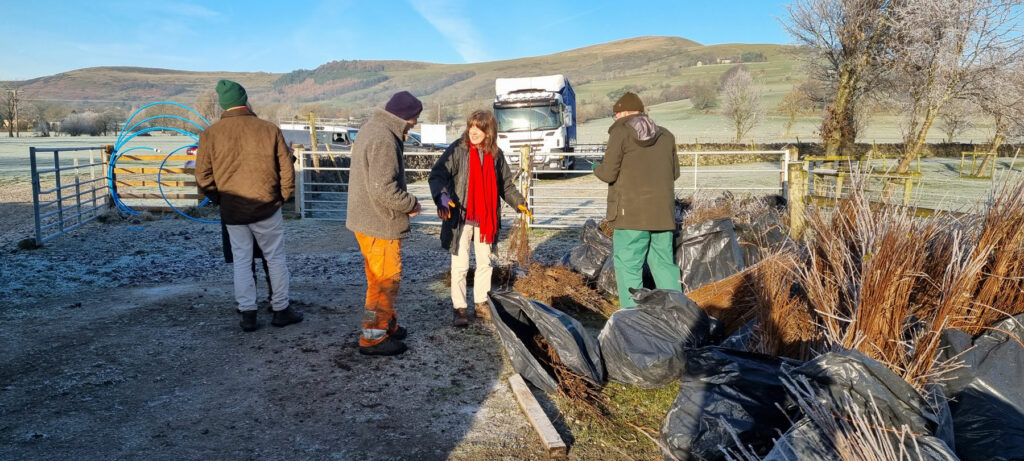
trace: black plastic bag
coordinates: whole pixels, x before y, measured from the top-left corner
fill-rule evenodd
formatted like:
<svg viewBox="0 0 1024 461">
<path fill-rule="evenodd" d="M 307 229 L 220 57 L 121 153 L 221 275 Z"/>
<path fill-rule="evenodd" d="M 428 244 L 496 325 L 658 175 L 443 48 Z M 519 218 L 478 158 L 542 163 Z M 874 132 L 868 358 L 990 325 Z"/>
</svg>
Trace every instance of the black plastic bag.
<svg viewBox="0 0 1024 461">
<path fill-rule="evenodd" d="M 844 350 L 824 354 L 793 370 L 792 374 L 796 376 L 805 376 L 810 382 L 829 394 L 833 399 L 838 401 L 845 395 L 849 395 L 853 403 L 866 412 L 871 408 L 871 401 L 877 408 L 877 414 L 887 427 L 898 428 L 906 425 L 913 433 L 927 435 L 948 434 L 952 431 L 939 426 L 942 420 L 933 410 L 926 400 L 908 383 L 881 363 L 854 350 Z"/>
<path fill-rule="evenodd" d="M 758 320 L 756 319 L 750 321 L 746 324 L 721 341 L 718 345 L 724 348 L 738 350 L 747 350 L 748 346 L 754 335 Z M 719 331 L 725 328 L 721 322 L 717 322 Z M 712 334 L 712 343 L 718 335 Z"/>
<path fill-rule="evenodd" d="M 618 295 L 617 280 L 614 267 L 614 256 L 607 258 L 597 278 L 596 285 L 598 290 L 610 296 L 617 297 Z"/>
<path fill-rule="evenodd" d="M 598 343 L 586 333 L 581 324 L 570 316 L 539 301 L 529 299 L 518 293 L 491 291 L 488 297 L 488 302 L 497 332 L 515 370 L 535 386 L 549 393 L 556 393 L 558 385 L 551 371 L 545 368 L 534 354 L 538 351 L 532 342 L 539 333 L 557 354 L 562 363 L 573 372 L 598 383 L 604 382 L 604 371 Z"/>
<path fill-rule="evenodd" d="M 594 220 L 588 219 L 581 230 L 581 244 L 573 248 L 563 261 L 572 271 L 582 274 L 591 280 L 597 279 L 598 275 L 612 251 L 612 238 L 603 234 Z"/>
<path fill-rule="evenodd" d="M 792 375 L 807 378 L 811 385 L 828 395 L 833 402 L 849 401 L 865 416 L 880 417 L 882 426 L 880 430 L 887 434 L 892 430 L 908 429 L 912 434 L 905 434 L 902 441 L 894 434 L 889 440 L 895 447 L 895 451 L 903 450 L 912 459 L 943 461 L 959 459 L 951 448 L 953 436 L 951 420 L 940 388 L 932 387 L 937 403 L 931 405 L 905 381 L 882 364 L 856 351 L 841 351 L 824 354 L 789 372 Z M 772 450 L 763 460 L 772 461 L 800 459 L 841 460 L 827 434 L 810 419 L 805 416 L 779 439 Z M 849 396 L 849 400 L 843 400 L 842 396 Z"/>
<path fill-rule="evenodd" d="M 945 391 L 951 398 L 949 405 L 952 417 L 955 437 L 955 451 L 963 460 L 1001 460 L 1024 459 L 1024 347 L 1017 341 L 1024 341 L 1024 314 L 997 323 L 992 329 L 974 338 L 960 330 L 945 330 L 942 339 L 947 349 L 943 351 L 942 359 L 955 356 L 967 366 L 946 375 Z"/>
<path fill-rule="evenodd" d="M 645 388 L 655 388 L 667 385 L 678 379 L 684 368 L 686 359 L 684 351 L 686 347 L 699 347 L 705 344 L 710 333 L 710 320 L 706 313 L 679 291 L 641 289 L 632 294 L 632 299 L 638 303 L 637 307 L 619 310 L 611 316 L 598 336 L 602 354 L 609 380 Z"/>
<path fill-rule="evenodd" d="M 822 432 L 810 419 L 804 417 L 797 421 L 782 437 L 778 439 L 770 452 L 762 458 L 762 461 L 787 461 L 798 460 L 842 461 L 833 445 Z M 925 461 L 955 461 L 959 460 L 955 453 L 940 439 L 933 436 L 921 435 L 908 437 L 904 442 L 904 448 L 911 459 L 919 459 Z"/>
<path fill-rule="evenodd" d="M 661 439 L 672 454 L 682 460 L 722 460 L 725 456 L 722 448 L 728 450 L 736 447 L 736 441 L 729 432 L 730 426 L 743 445 L 750 446 L 759 454 L 767 453 L 773 446 L 772 440 L 788 429 L 799 411 L 782 383 L 782 364 L 795 365 L 799 362 L 771 356 L 710 346 L 687 351 L 686 369 L 681 379 L 680 391 L 661 427 Z"/>
<path fill-rule="evenodd" d="M 684 291 L 690 291 L 711 282 L 721 280 L 745 268 L 743 253 L 739 246 L 733 222 L 730 218 L 720 218 L 682 228 L 675 238 L 674 247 L 675 260 L 681 271 L 681 279 Z"/>
</svg>

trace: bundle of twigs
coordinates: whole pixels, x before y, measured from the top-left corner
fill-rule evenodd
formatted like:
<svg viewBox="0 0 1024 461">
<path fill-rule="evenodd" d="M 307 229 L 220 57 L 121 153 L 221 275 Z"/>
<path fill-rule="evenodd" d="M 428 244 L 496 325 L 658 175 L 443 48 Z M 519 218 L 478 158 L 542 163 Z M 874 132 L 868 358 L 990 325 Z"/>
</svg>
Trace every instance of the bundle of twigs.
<svg viewBox="0 0 1024 461">
<path fill-rule="evenodd" d="M 915 221 L 914 210 L 900 207 L 873 207 L 864 193 L 863 184 L 855 184 L 849 196 L 841 201 L 830 217 L 819 211 L 811 212 L 807 223 L 813 237 L 807 240 L 808 262 L 797 270 L 797 279 L 806 292 L 808 302 L 819 317 L 825 343 L 834 347 L 859 350 L 869 356 L 886 364 L 909 381 L 915 381 L 916 377 L 908 375 L 908 346 L 904 341 L 917 326 L 912 324 L 914 310 L 911 302 L 914 291 L 924 273 L 928 257 L 929 241 L 942 235 L 941 220 Z M 919 386 L 923 382 L 910 382 Z"/>
<path fill-rule="evenodd" d="M 606 318 L 619 309 L 606 298 L 589 287 L 582 274 L 577 273 L 564 266 L 546 266 L 536 263 L 531 263 L 526 266 L 526 275 L 517 277 L 514 286 L 515 291 L 559 309 L 573 311 L 587 310 Z"/>
<path fill-rule="evenodd" d="M 602 392 L 603 388 L 601 384 L 574 372 L 564 365 L 557 352 L 542 335 L 536 334 L 533 339 L 537 358 L 546 369 L 550 369 L 554 375 L 559 385 L 559 392 L 571 401 L 581 404 L 596 416 L 603 417 L 609 414 L 608 406 L 609 398 Z"/>
<path fill-rule="evenodd" d="M 739 223 L 750 223 L 754 218 L 768 214 L 778 213 L 779 200 L 782 200 L 777 196 L 753 196 L 738 198 L 727 192 L 717 195 L 699 191 L 687 200 L 677 200 L 677 207 L 681 207 L 684 211 L 681 223 L 683 227 L 711 220 L 728 217 Z"/>
<path fill-rule="evenodd" d="M 517 221 L 517 224 L 512 228 L 508 237 L 509 239 L 506 256 L 506 260 L 515 262 L 520 266 L 526 266 L 532 261 L 532 253 L 529 242 L 529 232 L 526 214 L 522 213 Z"/>
<path fill-rule="evenodd" d="M 781 356 L 804 360 L 810 359 L 816 350 L 820 349 L 821 336 L 818 328 L 817 317 L 797 284 L 797 268 L 800 263 L 798 255 L 791 250 L 784 250 L 771 254 L 755 266 L 755 270 L 751 281 L 757 301 L 756 305 L 758 325 L 748 350 L 777 356 Z"/>
<path fill-rule="evenodd" d="M 759 311 L 755 277 L 758 266 L 752 266 L 723 279 L 706 284 L 685 293 L 687 297 L 707 313 L 720 321 L 723 326 L 723 333 L 728 336 L 756 318 Z"/>
<path fill-rule="evenodd" d="M 858 350 L 886 364 L 923 393 L 925 383 L 934 381 L 956 364 L 937 361 L 940 333 L 947 328 L 959 328 L 975 335 L 1008 316 L 1024 312 L 1024 183 L 1017 182 L 999 189 L 978 217 L 957 218 L 940 215 L 922 219 L 914 217 L 914 209 L 897 206 L 879 206 L 868 201 L 862 185 L 855 180 L 851 193 L 829 214 L 821 211 L 811 212 L 808 221 L 811 236 L 807 241 L 808 256 L 806 264 L 796 270 L 798 283 L 806 290 L 807 299 L 819 319 L 826 345 Z"/>
</svg>

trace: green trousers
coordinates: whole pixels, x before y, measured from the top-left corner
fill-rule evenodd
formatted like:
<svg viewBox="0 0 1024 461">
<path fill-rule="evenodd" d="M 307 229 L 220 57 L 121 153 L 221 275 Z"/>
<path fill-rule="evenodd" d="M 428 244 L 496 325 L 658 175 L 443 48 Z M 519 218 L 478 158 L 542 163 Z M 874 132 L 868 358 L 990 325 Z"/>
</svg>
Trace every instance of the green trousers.
<svg viewBox="0 0 1024 461">
<path fill-rule="evenodd" d="M 616 229 L 614 233 L 614 267 L 621 308 L 632 307 L 636 305 L 630 297 L 629 288 L 638 288 L 642 286 L 643 265 L 646 260 L 658 289 L 681 290 L 680 271 L 673 258 L 673 231 L 647 231 Z"/>
</svg>

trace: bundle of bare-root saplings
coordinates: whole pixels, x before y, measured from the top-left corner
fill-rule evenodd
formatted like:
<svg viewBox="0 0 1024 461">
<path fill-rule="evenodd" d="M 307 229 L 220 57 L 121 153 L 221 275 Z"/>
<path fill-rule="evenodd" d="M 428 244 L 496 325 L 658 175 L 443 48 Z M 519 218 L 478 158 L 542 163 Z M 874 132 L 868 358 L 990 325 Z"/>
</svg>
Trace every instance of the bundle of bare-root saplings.
<svg viewBox="0 0 1024 461">
<path fill-rule="evenodd" d="M 872 202 L 856 180 L 849 194 L 829 208 L 807 209 L 807 230 L 797 239 L 789 238 L 784 201 L 778 197 L 697 196 L 677 203 L 675 250 L 685 293 L 646 288 L 633 292 L 636 308 L 617 310 L 610 229 L 591 220 L 581 230 L 580 242 L 557 267 L 529 263 L 514 285 L 515 293 L 493 293 L 489 301 L 502 342 L 516 370 L 542 391 L 560 393 L 601 421 L 625 421 L 648 436 L 667 459 L 966 459 L 975 460 L 1024 459 L 1024 257 L 1024 182 L 1009 182 L 995 189 L 990 200 L 974 212 L 917 217 L 915 208 Z M 664 402 L 660 435 L 628 422 L 613 397 L 627 389 L 672 389 L 679 386 L 675 400 Z"/>
</svg>

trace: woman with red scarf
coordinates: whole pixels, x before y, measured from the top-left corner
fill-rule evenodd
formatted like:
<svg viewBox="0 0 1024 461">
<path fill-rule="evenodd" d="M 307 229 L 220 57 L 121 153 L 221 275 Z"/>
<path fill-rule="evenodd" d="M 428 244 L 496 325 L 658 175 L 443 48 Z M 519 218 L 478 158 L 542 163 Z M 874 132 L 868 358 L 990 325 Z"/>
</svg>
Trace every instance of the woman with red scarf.
<svg viewBox="0 0 1024 461">
<path fill-rule="evenodd" d="M 451 294 L 453 306 L 453 326 L 467 326 L 470 318 L 466 296 L 466 277 L 468 273 L 470 248 L 474 250 L 476 263 L 473 293 L 475 316 L 486 322 L 491 319 L 486 299 L 490 286 L 492 270 L 490 256 L 498 237 L 501 219 L 499 197 L 521 212 L 527 211 L 522 195 L 517 191 L 503 152 L 497 147 L 497 123 L 491 111 L 477 110 L 467 119 L 467 129 L 461 138 L 449 146 L 433 166 L 429 179 L 432 196 L 437 206 L 438 215 L 443 221 L 440 244 L 451 253 Z"/>
</svg>

